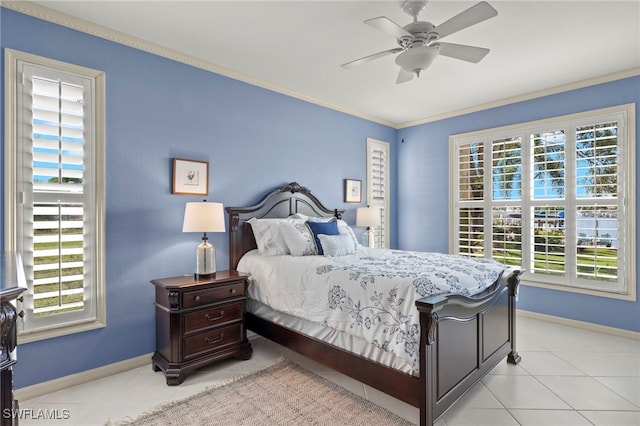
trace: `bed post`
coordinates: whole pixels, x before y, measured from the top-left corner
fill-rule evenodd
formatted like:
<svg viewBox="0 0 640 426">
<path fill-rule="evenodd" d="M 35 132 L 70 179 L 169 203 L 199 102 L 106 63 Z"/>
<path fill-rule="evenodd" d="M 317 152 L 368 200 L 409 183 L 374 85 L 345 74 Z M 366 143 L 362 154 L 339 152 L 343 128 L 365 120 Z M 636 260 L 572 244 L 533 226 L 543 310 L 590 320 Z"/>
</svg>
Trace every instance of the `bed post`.
<svg viewBox="0 0 640 426">
<path fill-rule="evenodd" d="M 437 355 L 436 336 L 438 321 L 438 314 L 433 312 L 436 305 L 428 303 L 416 303 L 419 313 L 421 333 L 420 354 L 420 426 L 432 426 L 435 420 L 434 415 L 436 406 L 437 392 L 437 364 L 436 359 Z"/>
<path fill-rule="evenodd" d="M 516 270 L 508 280 L 509 294 L 508 312 L 509 318 L 509 337 L 511 344 L 511 350 L 507 356 L 507 362 L 514 365 L 520 362 L 521 358 L 516 349 L 516 303 L 518 295 L 521 270 Z"/>
</svg>

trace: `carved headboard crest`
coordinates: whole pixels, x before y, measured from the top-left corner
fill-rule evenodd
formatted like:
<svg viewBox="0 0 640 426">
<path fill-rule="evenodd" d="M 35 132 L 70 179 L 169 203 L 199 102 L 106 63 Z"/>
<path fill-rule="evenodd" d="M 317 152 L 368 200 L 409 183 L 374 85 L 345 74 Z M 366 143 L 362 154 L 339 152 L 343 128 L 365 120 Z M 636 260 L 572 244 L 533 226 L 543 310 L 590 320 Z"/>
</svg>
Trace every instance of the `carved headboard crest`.
<svg viewBox="0 0 640 426">
<path fill-rule="evenodd" d="M 278 189 L 279 192 L 287 192 L 294 193 L 299 192 L 306 193 L 310 193 L 309 189 L 300 185 L 300 184 L 296 182 L 292 182 Z"/>
</svg>

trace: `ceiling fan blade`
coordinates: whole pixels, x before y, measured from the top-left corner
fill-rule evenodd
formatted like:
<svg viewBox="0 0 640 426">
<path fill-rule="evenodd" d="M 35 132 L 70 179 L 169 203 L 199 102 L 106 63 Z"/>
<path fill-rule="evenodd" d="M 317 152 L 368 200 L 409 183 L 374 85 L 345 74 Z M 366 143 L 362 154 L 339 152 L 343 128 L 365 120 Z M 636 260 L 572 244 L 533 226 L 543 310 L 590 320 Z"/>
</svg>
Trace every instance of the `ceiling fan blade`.
<svg viewBox="0 0 640 426">
<path fill-rule="evenodd" d="M 413 72 L 406 71 L 403 69 L 401 67 L 396 81 L 396 84 L 404 83 L 412 80 L 414 75 Z"/>
<path fill-rule="evenodd" d="M 363 22 L 388 34 L 397 39 L 401 39 L 403 37 L 408 37 L 413 38 L 413 35 L 407 31 L 402 27 L 389 19 L 389 18 L 383 16 L 379 17 L 366 20 Z"/>
<path fill-rule="evenodd" d="M 488 19 L 496 16 L 499 13 L 490 5 L 487 2 L 483 1 L 469 8 L 441 24 L 436 27 L 434 31 L 438 34 L 440 39 L 444 37 Z"/>
<path fill-rule="evenodd" d="M 490 49 L 466 45 L 439 42 L 439 55 L 446 56 L 453 58 L 463 60 L 468 62 L 477 63 L 485 57 L 489 53 Z"/>
<path fill-rule="evenodd" d="M 342 68 L 347 69 L 360 64 L 367 62 L 392 54 L 397 53 L 404 49 L 399 47 L 397 48 L 391 49 L 363 57 L 356 60 L 345 63 L 341 65 Z"/>
</svg>

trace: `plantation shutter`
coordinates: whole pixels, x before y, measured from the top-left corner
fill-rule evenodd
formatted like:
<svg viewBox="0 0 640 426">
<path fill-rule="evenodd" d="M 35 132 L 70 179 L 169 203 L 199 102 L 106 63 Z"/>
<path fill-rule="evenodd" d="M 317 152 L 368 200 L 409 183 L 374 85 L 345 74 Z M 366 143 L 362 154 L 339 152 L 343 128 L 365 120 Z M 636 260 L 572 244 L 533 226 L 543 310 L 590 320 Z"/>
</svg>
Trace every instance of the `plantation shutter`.
<svg viewBox="0 0 640 426">
<path fill-rule="evenodd" d="M 92 175 L 86 164 L 91 164 L 92 80 L 71 74 L 22 63 L 22 96 L 18 99 L 21 118 L 18 172 L 21 176 L 18 183 L 19 204 L 18 209 L 22 224 L 18 232 L 18 243 L 21 247 L 29 288 L 24 300 L 24 330 L 46 327 L 63 321 L 70 322 L 95 318 L 95 290 L 91 265 L 95 236 L 90 225 L 92 221 L 91 183 Z"/>
<path fill-rule="evenodd" d="M 473 257 L 484 257 L 484 230 L 485 226 L 484 219 L 484 144 L 479 142 L 468 142 L 457 147 L 458 187 L 458 198 L 460 207 L 457 212 L 457 216 L 459 231 L 457 237 L 457 253 Z"/>
<path fill-rule="evenodd" d="M 372 207 L 378 207 L 380 211 L 380 225 L 374 228 L 375 234 L 375 246 L 379 248 L 389 248 L 389 203 L 390 199 L 389 190 L 389 145 L 388 143 L 369 138 L 367 140 L 367 204 Z"/>
<path fill-rule="evenodd" d="M 579 281 L 606 281 L 614 283 L 618 281 L 624 276 L 623 264 L 626 234 L 619 232 L 620 224 L 626 220 L 622 201 L 619 197 L 622 170 L 621 149 L 618 138 L 623 134 L 623 118 L 614 116 L 595 121 L 579 123 L 573 129 L 575 137 L 576 198 L 574 214 L 576 218 L 577 250 L 574 269 Z"/>
<path fill-rule="evenodd" d="M 493 259 L 508 265 L 522 266 L 522 196 L 523 192 L 522 177 L 523 170 L 522 143 L 522 136 L 512 136 L 491 140 L 491 177 L 492 199 L 490 216 L 492 220 L 491 227 L 491 250 Z"/>
<path fill-rule="evenodd" d="M 565 230 L 565 216 L 567 208 L 566 199 L 567 190 L 566 183 L 566 149 L 567 141 L 565 129 L 533 131 L 530 136 L 532 154 L 531 152 L 530 194 L 531 216 L 534 224 L 530 229 L 530 238 L 533 242 L 532 253 L 529 269 L 533 275 L 537 274 L 564 277 L 567 260 Z"/>
</svg>

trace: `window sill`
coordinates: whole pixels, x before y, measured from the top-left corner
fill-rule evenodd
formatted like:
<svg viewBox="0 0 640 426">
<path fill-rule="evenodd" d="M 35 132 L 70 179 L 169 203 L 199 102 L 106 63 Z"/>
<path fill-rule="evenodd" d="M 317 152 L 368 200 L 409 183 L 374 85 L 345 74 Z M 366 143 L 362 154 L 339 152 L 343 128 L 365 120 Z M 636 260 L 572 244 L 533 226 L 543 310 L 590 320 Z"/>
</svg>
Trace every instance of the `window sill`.
<svg viewBox="0 0 640 426">
<path fill-rule="evenodd" d="M 72 334 L 98 329 L 106 327 L 106 321 L 102 321 L 95 319 L 94 320 L 76 323 L 68 325 L 60 326 L 37 330 L 24 332 L 18 332 L 18 345 L 22 344 L 59 337 Z"/>
<path fill-rule="evenodd" d="M 528 286 L 575 293 L 621 300 L 632 301 L 637 301 L 635 288 L 630 288 L 628 293 L 620 293 L 608 292 L 600 290 L 554 284 L 543 283 L 529 280 L 522 278 L 521 284 Z"/>
</svg>

